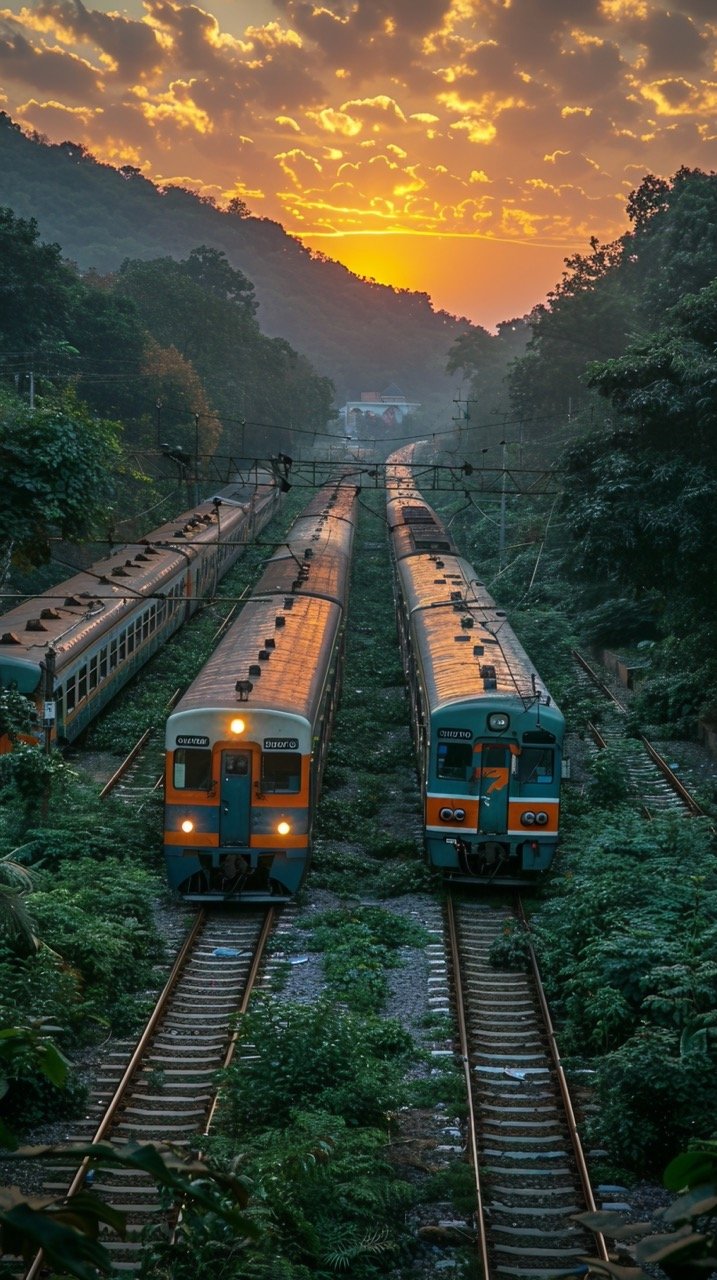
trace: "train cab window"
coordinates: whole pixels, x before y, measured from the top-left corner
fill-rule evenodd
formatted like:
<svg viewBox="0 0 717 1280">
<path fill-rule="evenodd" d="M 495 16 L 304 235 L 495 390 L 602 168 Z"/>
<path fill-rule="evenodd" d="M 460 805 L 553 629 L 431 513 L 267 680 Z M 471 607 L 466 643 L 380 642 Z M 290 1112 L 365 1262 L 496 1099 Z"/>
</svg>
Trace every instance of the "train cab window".
<svg viewBox="0 0 717 1280">
<path fill-rule="evenodd" d="M 522 784 L 537 785 L 551 783 L 553 779 L 554 761 L 554 752 L 549 748 L 524 746 L 520 754 L 517 758 L 517 769 L 518 781 Z"/>
<path fill-rule="evenodd" d="M 473 748 L 471 743 L 449 743 L 439 742 L 437 752 L 437 773 L 439 778 L 465 781 L 467 777 L 467 771 L 472 767 L 473 759 Z"/>
<path fill-rule="evenodd" d="M 301 754 L 297 752 L 273 752 L 262 754 L 262 773 L 261 790 L 268 793 L 299 793 L 301 781 Z"/>
<path fill-rule="evenodd" d="M 211 786 L 212 753 L 210 749 L 186 748 L 179 748 L 174 751 L 173 766 L 173 784 L 175 789 L 208 790 Z"/>
</svg>

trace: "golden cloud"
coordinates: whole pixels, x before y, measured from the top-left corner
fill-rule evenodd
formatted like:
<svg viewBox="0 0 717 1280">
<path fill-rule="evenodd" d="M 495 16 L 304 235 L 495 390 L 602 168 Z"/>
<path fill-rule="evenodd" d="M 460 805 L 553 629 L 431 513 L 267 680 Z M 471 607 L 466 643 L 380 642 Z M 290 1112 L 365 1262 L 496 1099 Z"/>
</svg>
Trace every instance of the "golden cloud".
<svg viewBox="0 0 717 1280">
<path fill-rule="evenodd" d="M 139 101 L 141 113 L 149 124 L 153 125 L 171 120 L 180 130 L 190 130 L 200 134 L 210 134 L 213 130 L 213 123 L 208 113 L 197 106 L 191 95 L 192 86 L 195 82 L 173 81 L 166 93 L 158 94 L 151 101 L 145 86 L 135 86 L 132 93 Z"/>
<path fill-rule="evenodd" d="M 361 132 L 363 126 L 361 122 L 352 117 L 342 109 L 338 110 L 331 107 L 326 107 L 317 112 L 307 111 L 307 117 L 316 123 L 328 133 L 337 133 L 349 138 L 354 137 Z"/>
</svg>

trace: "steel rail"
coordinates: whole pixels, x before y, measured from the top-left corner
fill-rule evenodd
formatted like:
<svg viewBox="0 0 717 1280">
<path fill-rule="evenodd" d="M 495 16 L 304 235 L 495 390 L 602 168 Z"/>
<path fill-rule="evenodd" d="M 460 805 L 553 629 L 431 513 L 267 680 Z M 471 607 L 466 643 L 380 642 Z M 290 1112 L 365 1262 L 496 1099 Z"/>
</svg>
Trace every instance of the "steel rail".
<svg viewBox="0 0 717 1280">
<path fill-rule="evenodd" d="M 487 1247 L 485 1218 L 479 1168 L 479 1159 L 476 1128 L 476 1122 L 470 1066 L 468 1039 L 464 1003 L 456 922 L 452 899 L 448 897 L 446 904 L 448 931 L 451 954 L 461 1057 L 465 1079 L 468 1110 L 470 1158 L 474 1173 L 474 1180 L 476 1196 L 476 1220 L 481 1267 L 484 1280 L 490 1280 L 491 1273 Z"/>
<path fill-rule="evenodd" d="M 627 708 L 616 696 L 605 682 L 601 680 L 599 676 L 582 655 L 577 650 L 571 649 L 571 655 L 574 659 L 585 671 L 596 685 L 615 705 L 622 713 L 627 714 Z"/>
<path fill-rule="evenodd" d="M 706 816 L 705 810 L 701 807 L 654 746 L 644 735 L 640 734 L 640 740 L 653 761 L 673 788 L 681 798 L 689 810 L 692 816 Z"/>
<path fill-rule="evenodd" d="M 100 793 L 100 799 L 105 798 L 115 787 L 128 770 L 129 768 L 146 744 L 154 729 L 149 727 L 142 735 L 102 789 Z"/>
<path fill-rule="evenodd" d="M 559 1088 L 585 1204 L 589 1212 L 596 1212 L 597 1209 L 570 1093 L 544 988 L 538 962 L 522 900 L 517 897 L 517 910 L 519 918 L 524 928 L 536 991 Z M 595 1245 L 601 1261 L 610 1261 L 604 1236 L 595 1230 Z"/>
<path fill-rule="evenodd" d="M 160 1019 L 188 957 L 206 922 L 206 911 L 200 911 L 179 952 L 176 957 L 169 976 L 113 1096 L 91 1141 L 92 1145 L 101 1142 L 115 1117 L 123 1098 Z M 85 1155 L 62 1200 L 67 1200 L 77 1193 L 84 1182 L 92 1157 Z M 22 1280 L 36 1280 L 43 1263 L 43 1254 L 39 1251 Z"/>
</svg>

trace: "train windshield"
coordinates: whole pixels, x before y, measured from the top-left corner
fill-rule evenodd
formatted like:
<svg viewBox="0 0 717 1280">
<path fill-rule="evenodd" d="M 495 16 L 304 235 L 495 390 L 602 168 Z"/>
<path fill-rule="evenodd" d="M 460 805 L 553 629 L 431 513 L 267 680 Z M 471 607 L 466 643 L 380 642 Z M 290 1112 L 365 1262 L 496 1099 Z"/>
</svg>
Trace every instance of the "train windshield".
<svg viewBox="0 0 717 1280">
<path fill-rule="evenodd" d="M 438 778 L 458 780 L 466 780 L 467 770 L 471 768 L 473 760 L 473 747 L 471 743 L 438 743 L 437 767 Z"/>
<path fill-rule="evenodd" d="M 211 785 L 211 776 L 212 754 L 210 749 L 180 748 L 174 751 L 173 786 L 177 789 L 208 790 Z"/>
<path fill-rule="evenodd" d="M 301 775 L 301 754 L 292 752 L 273 752 L 264 754 L 262 758 L 262 791 L 269 793 L 296 793 L 300 791 Z"/>
<path fill-rule="evenodd" d="M 554 760 L 554 753 L 550 748 L 532 747 L 524 747 L 517 759 L 517 771 L 518 779 L 521 784 L 538 784 L 549 783 L 553 782 Z"/>
</svg>

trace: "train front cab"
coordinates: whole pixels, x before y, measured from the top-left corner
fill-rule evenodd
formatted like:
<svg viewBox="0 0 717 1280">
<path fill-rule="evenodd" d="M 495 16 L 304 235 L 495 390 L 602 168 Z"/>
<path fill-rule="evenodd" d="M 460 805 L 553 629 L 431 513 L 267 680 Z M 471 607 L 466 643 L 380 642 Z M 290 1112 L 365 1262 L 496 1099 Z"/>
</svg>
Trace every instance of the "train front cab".
<svg viewBox="0 0 717 1280">
<path fill-rule="evenodd" d="M 427 855 L 432 866 L 459 880 L 481 879 L 495 883 L 523 883 L 535 879 L 551 865 L 557 843 L 563 721 L 557 709 L 544 707 L 537 720 L 535 710 L 507 711 L 502 707 L 481 706 L 480 710 L 444 711 L 437 717 L 427 752 L 425 808 L 425 832 Z"/>
<path fill-rule="evenodd" d="M 267 711 L 226 714 L 226 729 L 217 739 L 198 731 L 198 713 L 192 713 L 192 732 L 186 724 L 169 722 L 165 784 L 165 854 L 169 883 L 186 900 L 206 902 L 240 900 L 255 902 L 287 900 L 297 892 L 305 873 L 309 854 L 309 798 L 312 785 L 309 725 L 298 717 L 282 716 L 280 724 Z"/>
</svg>

